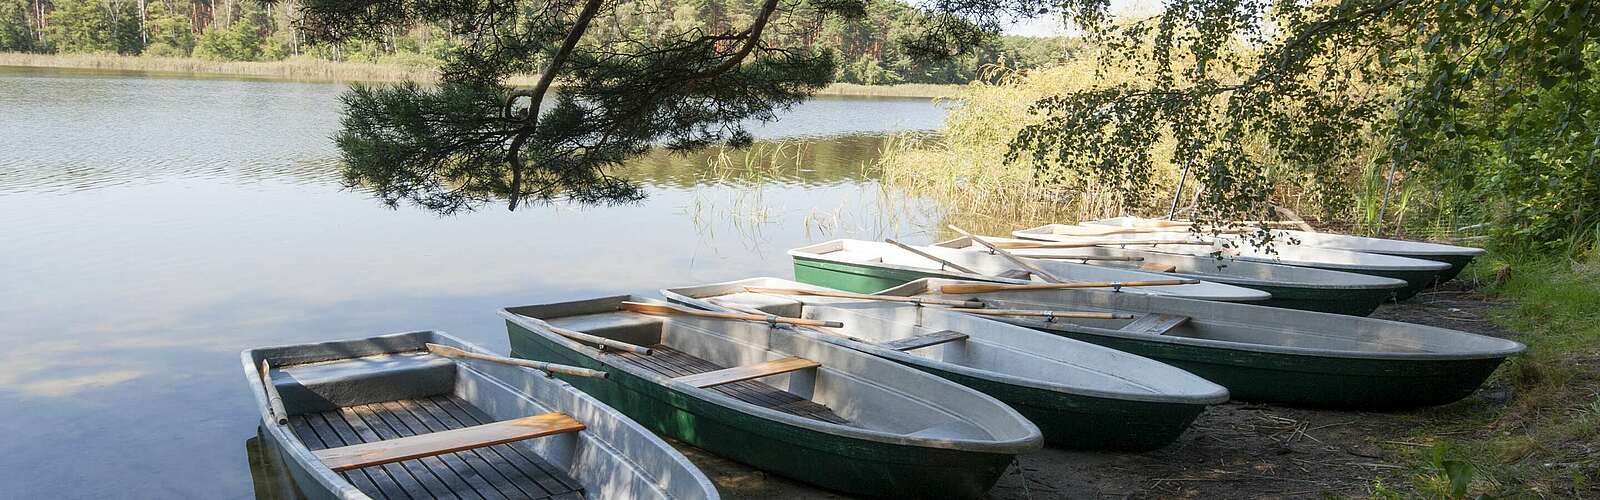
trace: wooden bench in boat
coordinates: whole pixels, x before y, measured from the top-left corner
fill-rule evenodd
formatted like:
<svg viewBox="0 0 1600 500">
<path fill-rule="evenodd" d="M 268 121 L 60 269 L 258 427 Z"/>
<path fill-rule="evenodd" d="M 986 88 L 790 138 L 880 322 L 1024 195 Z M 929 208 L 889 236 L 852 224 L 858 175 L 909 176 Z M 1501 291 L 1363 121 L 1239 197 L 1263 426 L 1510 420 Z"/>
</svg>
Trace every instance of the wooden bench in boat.
<svg viewBox="0 0 1600 500">
<path fill-rule="evenodd" d="M 970 337 L 964 333 L 948 330 L 940 331 L 903 338 L 880 343 L 880 346 L 899 351 L 908 351 L 960 340 L 965 340 Z"/>
<path fill-rule="evenodd" d="M 585 430 L 585 425 L 563 413 L 547 413 L 539 415 L 399 438 L 319 450 L 313 453 L 334 471 L 344 471 L 479 448 L 539 437 Z"/>
<path fill-rule="evenodd" d="M 451 498 L 452 493 L 467 498 L 491 500 L 532 499 L 583 500 L 583 488 L 575 479 L 526 447 L 508 443 L 346 471 L 338 473 L 372 498 Z M 470 427 L 496 422 L 481 410 L 454 395 L 443 394 L 426 398 L 397 400 L 350 406 L 324 412 L 297 414 L 290 417 L 290 426 L 303 443 L 313 451 L 391 440 Z"/>
<path fill-rule="evenodd" d="M 1172 329 L 1188 321 L 1190 318 L 1186 316 L 1161 314 L 1157 313 L 1148 313 L 1119 329 L 1121 331 L 1159 335 L 1165 334 Z"/>
<path fill-rule="evenodd" d="M 1032 273 L 1021 269 L 1009 269 L 995 275 L 998 277 L 1003 278 L 1025 280 L 1031 279 Z"/>
<path fill-rule="evenodd" d="M 798 416 L 836 424 L 848 425 L 849 421 L 836 414 L 827 406 L 797 395 L 754 380 L 737 382 L 708 388 L 749 404 Z M 650 346 L 655 354 L 647 356 L 631 353 L 619 353 L 617 357 L 643 369 L 669 377 L 674 378 L 726 369 L 724 367 L 662 344 Z"/>
<path fill-rule="evenodd" d="M 705 388 L 801 370 L 821 366 L 817 362 L 803 358 L 790 356 L 785 358 L 749 365 L 728 368 L 686 376 L 676 377 L 677 380 L 699 388 Z"/>
</svg>

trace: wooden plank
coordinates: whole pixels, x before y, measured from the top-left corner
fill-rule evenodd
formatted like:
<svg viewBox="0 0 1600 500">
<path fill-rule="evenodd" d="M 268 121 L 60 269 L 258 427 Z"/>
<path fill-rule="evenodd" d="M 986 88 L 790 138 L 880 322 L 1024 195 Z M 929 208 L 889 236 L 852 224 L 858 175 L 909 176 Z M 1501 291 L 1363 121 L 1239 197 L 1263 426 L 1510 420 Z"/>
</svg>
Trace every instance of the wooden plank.
<svg viewBox="0 0 1600 500">
<path fill-rule="evenodd" d="M 970 338 L 967 334 L 950 330 L 942 330 L 940 331 L 903 338 L 880 343 L 881 346 L 898 351 L 908 351 Z"/>
<path fill-rule="evenodd" d="M 565 471 L 554 466 L 529 448 L 510 443 L 474 450 L 478 454 L 488 456 L 498 455 L 500 462 L 513 468 L 527 478 L 528 481 L 518 480 L 521 487 L 528 491 L 540 490 L 552 494 L 571 491 L 582 491 L 583 486 Z M 489 415 L 462 399 L 452 396 L 443 395 L 418 401 L 418 408 L 423 409 L 443 423 L 465 427 L 495 421 Z"/>
<path fill-rule="evenodd" d="M 1166 272 L 1172 272 L 1176 271 L 1176 265 L 1151 262 L 1147 262 L 1139 266 L 1140 269 L 1144 271 L 1165 273 Z"/>
<path fill-rule="evenodd" d="M 493 500 L 500 497 L 493 495 L 486 497 L 479 492 L 492 489 L 474 474 L 463 475 L 456 468 L 458 462 L 451 453 L 439 456 L 422 458 L 418 461 L 404 463 L 413 475 L 426 482 L 418 472 L 419 467 L 424 469 L 439 481 L 452 495 L 468 500 L 478 499 Z M 339 410 L 342 416 L 367 443 L 402 437 L 379 419 L 368 420 L 371 416 L 355 407 L 344 407 Z"/>
<path fill-rule="evenodd" d="M 464 490 L 471 491 L 440 461 L 434 457 L 425 457 L 420 460 L 401 462 L 397 464 L 403 467 L 432 497 L 440 499 L 449 499 L 462 498 L 456 491 Z M 363 443 L 374 443 L 382 440 L 378 434 L 348 408 L 341 409 L 327 413 L 329 419 L 340 418 L 343 424 L 349 427 Z M 466 498 L 477 498 L 469 493 Z"/>
<path fill-rule="evenodd" d="M 808 359 L 790 356 L 785 358 L 755 364 L 729 368 L 687 376 L 674 379 L 696 387 L 703 388 L 791 372 L 799 370 L 817 367 L 821 364 Z"/>
<path fill-rule="evenodd" d="M 849 421 L 837 415 L 827 406 L 754 380 L 749 380 L 715 387 L 711 389 L 746 403 L 820 421 L 844 425 L 848 425 Z M 664 345 L 654 345 L 655 355 L 647 358 L 633 355 L 621 355 L 620 357 L 642 368 L 670 377 L 678 377 L 719 370 L 723 367 Z"/>
<path fill-rule="evenodd" d="M 379 468 L 366 470 L 356 470 L 343 473 L 344 477 L 349 480 L 364 492 L 387 498 L 412 498 L 404 486 L 398 483 L 387 470 Z M 319 436 L 325 445 L 324 449 L 329 449 L 344 446 L 345 442 L 340 438 L 322 414 L 311 414 L 306 416 L 306 421 L 311 429 Z"/>
<path fill-rule="evenodd" d="M 1122 327 L 1120 331 L 1161 335 L 1191 319 L 1185 316 L 1149 313 Z"/>
<path fill-rule="evenodd" d="M 412 498 L 420 499 L 435 498 L 436 492 L 431 491 L 422 483 L 430 478 L 426 470 L 420 471 L 422 476 L 418 478 L 406 465 L 412 464 L 388 463 L 367 471 L 377 480 L 375 470 L 381 469 Z M 360 446 L 365 444 L 354 432 L 335 410 L 320 414 L 342 439 L 346 446 Z M 326 449 L 315 453 L 326 453 Z M 342 469 L 333 469 L 338 472 Z"/>
<path fill-rule="evenodd" d="M 529 497 L 532 493 L 524 492 L 518 485 L 518 477 L 514 471 L 504 473 L 485 461 L 475 450 L 455 452 L 456 456 L 468 464 L 476 474 L 490 482 L 504 495 L 513 498 Z M 449 430 L 444 427 L 431 428 L 418 421 L 403 404 L 396 401 L 368 405 L 373 411 L 373 415 L 378 417 L 391 427 L 401 437 L 423 435 L 440 430 Z"/>
<path fill-rule="evenodd" d="M 586 426 L 562 413 L 548 413 L 471 427 L 390 440 L 329 449 L 315 452 L 316 456 L 335 471 L 342 471 L 494 445 L 509 442 L 583 430 Z"/>
</svg>

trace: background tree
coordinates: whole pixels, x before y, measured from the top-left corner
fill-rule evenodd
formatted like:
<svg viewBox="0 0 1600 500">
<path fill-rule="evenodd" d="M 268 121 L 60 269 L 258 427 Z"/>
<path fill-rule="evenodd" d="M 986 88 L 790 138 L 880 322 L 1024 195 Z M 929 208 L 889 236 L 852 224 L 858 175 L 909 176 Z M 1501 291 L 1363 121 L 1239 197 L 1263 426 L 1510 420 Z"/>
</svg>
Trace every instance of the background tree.
<svg viewBox="0 0 1600 500">
<path fill-rule="evenodd" d="M 1309 169 L 1317 179 L 1331 179 L 1322 169 L 1375 138 L 1386 153 L 1378 162 L 1466 190 L 1455 210 L 1488 210 L 1502 232 L 1546 242 L 1594 236 L 1600 197 L 1596 196 L 1598 124 L 1590 104 L 1594 100 L 1595 32 L 1600 16 L 1592 0 L 1347 0 L 1316 2 L 1285 0 L 1171 0 L 1155 18 L 1115 24 L 1103 0 L 1067 0 L 1053 6 L 1067 20 L 1084 28 L 1094 42 L 1116 57 L 1113 64 L 1145 73 L 1145 82 L 1047 97 L 1033 107 L 1046 121 L 1024 129 L 1012 143 L 1012 153 L 1041 165 L 1060 165 L 1117 179 L 1116 186 L 1134 196 L 1148 188 L 1153 144 L 1174 139 L 1177 157 L 1193 164 L 1204 189 L 1197 218 L 1218 221 L 1261 217 L 1269 209 L 1271 188 L 1264 173 L 1277 164 Z M 987 19 L 1006 14 L 1024 15 L 1042 5 L 996 1 L 938 0 L 929 7 L 952 16 Z M 1265 144 L 1256 152 L 1245 146 L 1250 143 Z"/>
<path fill-rule="evenodd" d="M 675 19 L 671 29 L 629 29 L 628 19 L 664 18 L 672 12 L 663 3 L 602 0 L 504 1 L 448 0 L 309 0 L 302 5 L 301 29 L 314 41 L 339 45 L 359 40 L 380 41 L 397 29 L 418 24 L 444 26 L 462 42 L 445 56 L 438 87 L 357 85 L 344 98 L 346 117 L 337 141 L 345 158 L 348 183 L 370 188 L 389 204 L 407 200 L 444 213 L 471 208 L 496 198 L 508 198 L 513 209 L 525 201 L 547 201 L 560 197 L 586 202 L 628 201 L 642 195 L 636 185 L 607 175 L 606 169 L 657 146 L 680 150 L 720 143 L 747 144 L 751 139 L 740 123 L 746 120 L 766 120 L 829 83 L 836 69 L 832 52 L 777 41 L 814 32 L 834 19 L 852 19 L 864 15 L 867 6 L 860 2 L 763 0 L 746 16 L 701 20 Z M 540 75 L 532 88 L 512 88 L 507 79 L 520 74 Z"/>
</svg>

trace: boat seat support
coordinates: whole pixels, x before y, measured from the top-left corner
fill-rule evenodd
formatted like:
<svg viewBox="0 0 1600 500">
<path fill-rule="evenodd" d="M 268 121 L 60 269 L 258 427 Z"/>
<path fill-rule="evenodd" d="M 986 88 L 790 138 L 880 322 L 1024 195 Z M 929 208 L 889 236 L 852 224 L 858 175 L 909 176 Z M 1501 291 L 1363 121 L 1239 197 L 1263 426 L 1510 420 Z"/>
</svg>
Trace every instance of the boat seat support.
<svg viewBox="0 0 1600 500">
<path fill-rule="evenodd" d="M 1189 317 L 1185 316 L 1149 313 L 1122 327 L 1120 331 L 1161 335 L 1188 321 Z"/>
<path fill-rule="evenodd" d="M 318 459 L 335 471 L 343 471 L 479 448 L 539 437 L 580 431 L 586 428 L 584 424 L 563 413 L 554 412 L 469 427 L 314 451 Z"/>
<path fill-rule="evenodd" d="M 698 388 L 705 388 L 786 373 L 821 366 L 818 362 L 803 358 L 790 356 L 785 358 L 754 364 L 677 377 L 676 380 Z"/>
<path fill-rule="evenodd" d="M 913 336 L 880 343 L 881 346 L 898 351 L 908 351 L 970 338 L 967 334 L 950 330 L 942 330 L 936 332 Z"/>
</svg>

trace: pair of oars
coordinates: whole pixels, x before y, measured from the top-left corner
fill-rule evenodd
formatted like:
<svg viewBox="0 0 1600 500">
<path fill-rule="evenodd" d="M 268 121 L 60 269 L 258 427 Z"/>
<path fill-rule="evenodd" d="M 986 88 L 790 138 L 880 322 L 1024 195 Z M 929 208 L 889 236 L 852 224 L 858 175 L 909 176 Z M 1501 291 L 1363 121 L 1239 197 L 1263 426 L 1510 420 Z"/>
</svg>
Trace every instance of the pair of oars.
<svg viewBox="0 0 1600 500">
<path fill-rule="evenodd" d="M 909 303 L 925 305 L 953 306 L 946 310 L 981 315 L 1018 316 L 1037 316 L 1057 318 L 1103 319 L 1130 319 L 1134 316 L 1129 314 L 1074 311 L 1050 311 L 986 308 L 985 304 L 978 299 L 959 300 L 873 295 L 839 291 L 759 287 L 746 287 L 745 290 L 752 293 L 760 293 L 776 295 L 802 295 Z"/>
</svg>

